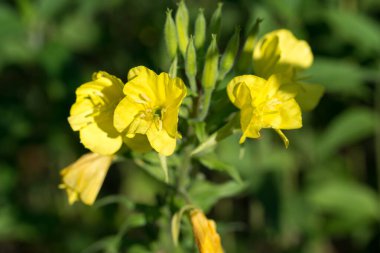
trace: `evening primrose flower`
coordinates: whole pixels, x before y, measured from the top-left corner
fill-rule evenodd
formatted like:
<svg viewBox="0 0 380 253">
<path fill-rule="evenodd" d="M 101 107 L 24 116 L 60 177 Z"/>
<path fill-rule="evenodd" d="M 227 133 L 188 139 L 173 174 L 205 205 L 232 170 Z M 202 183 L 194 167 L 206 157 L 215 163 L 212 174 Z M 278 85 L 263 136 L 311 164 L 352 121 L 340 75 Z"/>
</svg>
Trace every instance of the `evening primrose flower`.
<svg viewBox="0 0 380 253">
<path fill-rule="evenodd" d="M 216 226 L 214 221 L 207 218 L 201 210 L 197 209 L 193 209 L 190 213 L 190 218 L 196 243 L 198 247 L 200 253 L 222 253 L 224 252 L 221 244 L 221 240 L 219 235 L 216 230 Z"/>
<path fill-rule="evenodd" d="M 313 59 L 313 55 L 310 47 L 306 41 L 297 39 L 291 31 L 283 29 L 270 32 L 260 39 L 255 47 L 253 55 L 253 66 L 256 75 L 266 79 L 273 74 L 289 72 L 292 68 L 296 69 L 307 69 L 312 65 Z"/>
<path fill-rule="evenodd" d="M 61 173 L 62 179 L 62 183 L 59 187 L 66 190 L 68 197 L 69 203 L 72 204 L 76 201 L 79 200 L 88 205 L 92 205 L 94 202 L 102 185 L 104 180 L 112 161 L 113 156 L 106 156 L 95 153 L 88 153 L 79 158 L 78 160 L 62 170 Z"/>
<path fill-rule="evenodd" d="M 253 66 L 256 75 L 266 79 L 271 75 L 280 73 L 288 78 L 296 85 L 297 93 L 295 98 L 303 111 L 309 111 L 315 108 L 317 105 L 324 92 L 324 87 L 318 84 L 311 84 L 299 81 L 298 75 L 300 70 L 308 69 L 312 65 L 313 59 L 313 55 L 310 47 L 307 42 L 296 38 L 290 30 L 281 29 L 269 33 L 259 40 L 253 54 Z"/>
<path fill-rule="evenodd" d="M 272 75 L 268 80 L 252 75 L 243 75 L 232 79 L 227 86 L 227 92 L 230 99 L 234 105 L 240 109 L 240 120 L 241 128 L 243 133 L 240 139 L 240 143 L 244 142 L 246 138 L 259 138 L 261 128 L 273 128 L 281 136 L 287 148 L 289 142 L 285 135 L 282 133 L 281 129 L 296 129 L 302 127 L 301 110 L 294 98 L 295 94 L 294 89 L 292 84 L 286 83 L 282 80 L 280 75 Z"/>
<path fill-rule="evenodd" d="M 68 119 L 70 125 L 74 131 L 79 131 L 81 141 L 85 147 L 94 152 L 105 155 L 110 155 L 118 151 L 122 144 L 122 138 L 113 125 L 113 116 L 114 110 L 118 102 L 124 97 L 123 90 L 123 84 L 120 79 L 105 72 L 102 71 L 94 73 L 91 81 L 81 85 L 76 91 L 76 101 L 72 106 L 70 112 L 70 116 Z"/>
<path fill-rule="evenodd" d="M 179 107 L 187 92 L 186 88 L 183 82 L 180 78 L 170 78 L 167 73 L 162 73 L 158 75 L 153 71 L 143 66 L 139 66 L 130 70 L 128 74 L 128 81 L 125 85 L 123 91 L 125 96 L 116 107 L 114 114 L 114 126 L 124 137 L 126 142 L 137 135 L 145 135 L 147 140 L 153 149 L 163 155 L 168 156 L 173 153 L 176 145 L 176 139 L 181 136 L 177 131 Z"/>
</svg>

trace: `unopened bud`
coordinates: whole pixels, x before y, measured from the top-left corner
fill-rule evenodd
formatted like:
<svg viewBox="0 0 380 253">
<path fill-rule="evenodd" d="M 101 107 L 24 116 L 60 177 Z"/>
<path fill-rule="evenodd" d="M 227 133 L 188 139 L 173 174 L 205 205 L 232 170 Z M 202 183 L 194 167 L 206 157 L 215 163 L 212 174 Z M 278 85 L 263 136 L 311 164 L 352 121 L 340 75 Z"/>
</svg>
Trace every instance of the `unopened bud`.
<svg viewBox="0 0 380 253">
<path fill-rule="evenodd" d="M 166 13 L 166 19 L 164 29 L 165 41 L 168 53 L 170 57 L 170 59 L 174 59 L 176 57 L 178 44 L 177 40 L 177 36 L 176 27 L 173 19 L 171 14 L 173 10 L 168 9 Z"/>
<path fill-rule="evenodd" d="M 232 68 L 239 48 L 240 28 L 236 28 L 234 35 L 231 38 L 228 43 L 220 62 L 220 68 L 219 79 L 223 79 L 225 76 L 231 69 Z"/>
<path fill-rule="evenodd" d="M 199 9 L 199 10 L 195 23 L 195 46 L 198 49 L 202 47 L 203 47 L 205 41 L 206 31 L 206 20 L 204 14 L 203 9 Z"/>
<path fill-rule="evenodd" d="M 211 43 L 207 50 L 205 61 L 205 63 L 202 76 L 202 85 L 203 85 L 205 89 L 213 89 L 217 80 L 218 74 L 218 60 L 219 54 L 217 46 L 216 37 L 215 33 L 214 35 L 213 33 Z"/>
<path fill-rule="evenodd" d="M 187 48 L 185 59 L 185 71 L 190 83 L 191 89 L 196 95 L 196 81 L 197 67 L 196 52 L 194 44 L 194 40 L 192 36 L 190 36 L 190 39 Z"/>
<path fill-rule="evenodd" d="M 177 10 L 175 19 L 177 31 L 178 40 L 179 44 L 179 48 L 183 56 L 185 56 L 186 51 L 188 42 L 188 33 L 189 17 L 188 10 L 184 1 L 185 0 L 183 0 L 178 4 L 178 8 Z"/>
<path fill-rule="evenodd" d="M 210 33 L 213 34 L 219 34 L 221 26 L 221 22 L 222 10 L 223 3 L 219 2 L 217 8 L 214 12 L 211 18 L 210 25 Z"/>
</svg>

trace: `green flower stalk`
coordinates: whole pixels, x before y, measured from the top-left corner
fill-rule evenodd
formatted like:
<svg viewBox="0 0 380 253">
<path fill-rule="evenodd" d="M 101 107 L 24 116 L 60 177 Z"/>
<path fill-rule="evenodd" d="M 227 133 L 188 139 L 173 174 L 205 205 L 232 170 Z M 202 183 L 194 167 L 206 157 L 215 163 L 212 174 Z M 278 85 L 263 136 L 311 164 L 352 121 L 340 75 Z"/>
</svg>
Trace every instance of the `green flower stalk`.
<svg viewBox="0 0 380 253">
<path fill-rule="evenodd" d="M 166 19 L 164 29 L 165 42 L 166 44 L 167 50 L 171 60 L 172 60 L 176 57 L 178 45 L 176 27 L 174 21 L 172 17 L 172 10 L 168 9 L 166 13 Z"/>
<path fill-rule="evenodd" d="M 190 83 L 191 90 L 195 96 L 197 94 L 196 79 L 197 69 L 196 50 L 194 44 L 194 40 L 193 36 L 190 36 L 190 39 L 187 47 L 185 59 L 185 71 Z"/>
<path fill-rule="evenodd" d="M 201 8 L 198 13 L 195 23 L 195 33 L 194 31 L 195 36 L 194 40 L 196 49 L 202 48 L 205 42 L 206 30 L 206 20 L 205 18 L 203 9 Z"/>
<path fill-rule="evenodd" d="M 220 66 L 219 80 L 222 80 L 225 76 L 232 68 L 234 64 L 237 53 L 239 48 L 240 32 L 240 27 L 236 28 L 236 29 L 234 34 L 229 41 L 227 45 L 227 47 L 221 59 Z"/>
<path fill-rule="evenodd" d="M 213 14 L 211 18 L 210 25 L 210 30 L 211 34 L 219 34 L 221 26 L 222 11 L 223 3 L 219 2 L 217 8 Z"/>
<path fill-rule="evenodd" d="M 179 48 L 183 56 L 185 56 L 188 42 L 188 33 L 189 19 L 189 15 L 188 10 L 184 1 L 185 0 L 181 0 L 178 6 L 178 8 L 176 14 L 175 20 L 177 31 L 178 40 L 179 44 Z"/>
</svg>

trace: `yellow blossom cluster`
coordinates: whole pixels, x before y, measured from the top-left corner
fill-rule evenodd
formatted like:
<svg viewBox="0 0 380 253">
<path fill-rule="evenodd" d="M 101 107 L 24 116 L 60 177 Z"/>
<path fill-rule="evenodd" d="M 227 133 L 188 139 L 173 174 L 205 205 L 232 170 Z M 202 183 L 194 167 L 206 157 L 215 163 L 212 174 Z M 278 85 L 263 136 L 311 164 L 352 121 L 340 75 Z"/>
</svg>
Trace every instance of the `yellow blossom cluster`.
<svg viewBox="0 0 380 253">
<path fill-rule="evenodd" d="M 67 190 L 70 204 L 79 199 L 90 206 L 94 201 L 110 165 L 114 154 L 121 148 L 123 141 L 131 150 L 143 152 L 148 151 L 152 148 L 162 155 L 168 156 L 172 154 L 176 146 L 176 141 L 180 136 L 177 130 L 179 108 L 186 94 L 187 90 L 181 78 L 172 78 L 166 73 L 157 74 L 144 66 L 140 66 L 131 69 L 128 74 L 128 80 L 125 86 L 120 79 L 102 71 L 93 74 L 93 80 L 82 85 L 76 90 L 76 101 L 71 108 L 68 120 L 73 131 L 79 131 L 81 141 L 86 148 L 93 152 L 83 156 L 77 161 L 61 171 L 63 182 L 60 187 Z"/>
<path fill-rule="evenodd" d="M 124 84 L 119 78 L 102 71 L 93 74 L 92 81 L 82 84 L 76 91 L 76 100 L 71 108 L 68 120 L 73 130 L 79 131 L 81 143 L 93 153 L 85 155 L 62 171 L 63 183 L 59 186 L 67 191 L 70 204 L 79 199 L 89 205 L 93 204 L 113 159 L 124 143 L 128 149 L 139 152 L 146 152 L 152 149 L 164 156 L 169 156 L 174 153 L 177 141 L 181 136 L 178 131 L 179 111 L 182 102 L 187 94 L 187 89 L 183 81 L 177 77 L 172 77 L 165 73 L 158 74 L 142 65 L 129 70 L 128 81 Z M 227 93 L 230 100 L 240 111 L 240 123 L 242 134 L 240 140 L 241 144 L 248 138 L 259 138 L 261 128 L 272 128 L 279 134 L 287 147 L 289 142 L 282 130 L 302 128 L 302 110 L 312 110 L 317 104 L 323 92 L 323 86 L 301 82 L 299 73 L 312 65 L 313 55 L 307 42 L 297 39 L 289 30 L 277 30 L 267 34 L 258 41 L 252 53 L 254 75 L 248 74 L 234 77 L 227 85 Z"/>
</svg>

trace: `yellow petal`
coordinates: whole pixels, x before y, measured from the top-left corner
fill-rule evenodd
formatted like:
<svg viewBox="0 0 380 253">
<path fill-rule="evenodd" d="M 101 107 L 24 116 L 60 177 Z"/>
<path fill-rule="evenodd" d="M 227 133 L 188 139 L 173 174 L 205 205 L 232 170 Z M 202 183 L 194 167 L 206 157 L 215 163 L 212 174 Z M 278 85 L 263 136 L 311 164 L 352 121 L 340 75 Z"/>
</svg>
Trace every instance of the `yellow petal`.
<svg viewBox="0 0 380 253">
<path fill-rule="evenodd" d="M 216 225 L 214 221 L 207 218 L 202 211 L 198 209 L 195 209 L 190 212 L 190 218 L 191 222 L 196 243 L 198 247 L 200 253 L 222 253 L 224 252 L 221 244 L 221 240 L 219 235 L 216 230 Z"/>
<path fill-rule="evenodd" d="M 147 131 L 147 137 L 153 149 L 157 151 L 159 153 L 163 155 L 168 156 L 172 155 L 175 149 L 176 145 L 176 139 L 175 137 L 171 137 L 165 129 L 160 130 L 153 124 L 151 128 Z"/>
<path fill-rule="evenodd" d="M 143 66 L 140 66 L 133 68 L 129 71 L 128 76 L 128 81 L 124 87 L 123 91 L 126 96 L 132 101 L 142 104 L 148 105 L 152 107 L 159 104 L 156 99 L 156 92 L 158 91 L 152 88 L 157 85 L 157 74 L 153 71 Z"/>
<path fill-rule="evenodd" d="M 252 102 L 250 93 L 255 94 L 259 94 L 262 87 L 266 84 L 266 80 L 262 78 L 252 75 L 241 75 L 243 76 L 238 76 L 234 78 L 228 83 L 227 88 L 227 92 L 229 97 L 231 101 L 236 107 L 241 108 L 246 104 Z"/>
<path fill-rule="evenodd" d="M 262 77 L 267 78 L 273 74 L 289 71 L 289 68 L 296 68 L 305 69 L 311 66 L 313 59 L 313 55 L 310 47 L 306 41 L 299 40 L 288 30 L 283 29 L 281 30 L 276 30 L 267 34 L 262 38 L 259 41 L 254 51 L 254 69 L 256 74 Z"/>
<path fill-rule="evenodd" d="M 116 131 L 112 133 L 103 130 L 96 124 L 91 124 L 81 129 L 80 133 L 80 137 L 81 141 L 85 147 L 94 152 L 104 155 L 110 155 L 116 153 L 120 148 L 122 144 L 122 138 Z"/>
<path fill-rule="evenodd" d="M 95 112 L 95 109 L 91 101 L 87 99 L 80 99 L 82 100 L 77 100 L 77 102 L 73 104 L 70 110 L 70 117 L 68 117 L 68 121 L 71 127 L 74 131 L 78 131 L 81 129 L 94 121 L 92 116 Z"/>
<path fill-rule="evenodd" d="M 255 110 L 252 106 L 248 106 L 246 107 L 245 107 L 241 110 L 240 121 L 241 126 L 243 134 L 242 135 L 239 142 L 241 144 L 244 142 L 247 137 L 250 138 L 258 138 L 260 137 L 261 123 L 258 118 L 255 118 Z"/>
<path fill-rule="evenodd" d="M 175 137 L 178 135 L 177 128 L 178 124 L 178 120 L 179 108 L 177 107 L 170 107 L 163 113 L 162 118 L 163 127 L 171 137 Z"/>
<path fill-rule="evenodd" d="M 262 118 L 263 123 L 263 127 L 269 128 L 282 129 L 296 129 L 302 127 L 302 120 L 301 111 L 299 106 L 294 99 L 289 99 L 291 100 L 283 101 L 274 109 L 276 111 L 265 111 Z"/>
<path fill-rule="evenodd" d="M 283 29 L 281 30 L 277 30 L 272 33 L 279 37 L 279 46 L 281 53 L 280 63 L 289 65 L 304 69 L 305 69 L 311 66 L 313 61 L 313 55 L 310 47 L 308 43 L 303 40 L 299 40 L 294 36 L 292 32 L 288 30 Z"/>
<path fill-rule="evenodd" d="M 60 188 L 66 189 L 69 199 L 70 205 L 74 202 L 79 198 L 84 203 L 88 205 L 92 205 L 95 200 L 102 185 L 104 180 L 112 161 L 113 156 L 105 156 L 94 153 L 89 153 L 84 155 L 75 162 L 67 167 L 61 171 L 62 181 Z"/>
<path fill-rule="evenodd" d="M 128 126 L 134 121 L 137 115 L 145 110 L 145 108 L 143 104 L 132 101 L 127 97 L 123 99 L 122 99 L 118 105 L 116 106 L 113 117 L 113 123 L 116 130 L 121 133 L 121 132 L 125 131 Z"/>
<path fill-rule="evenodd" d="M 296 100 L 300 106 L 303 111 L 308 111 L 312 110 L 316 107 L 320 100 L 323 94 L 325 89 L 322 85 L 317 84 L 299 83 L 300 88 L 296 97 Z"/>
</svg>

